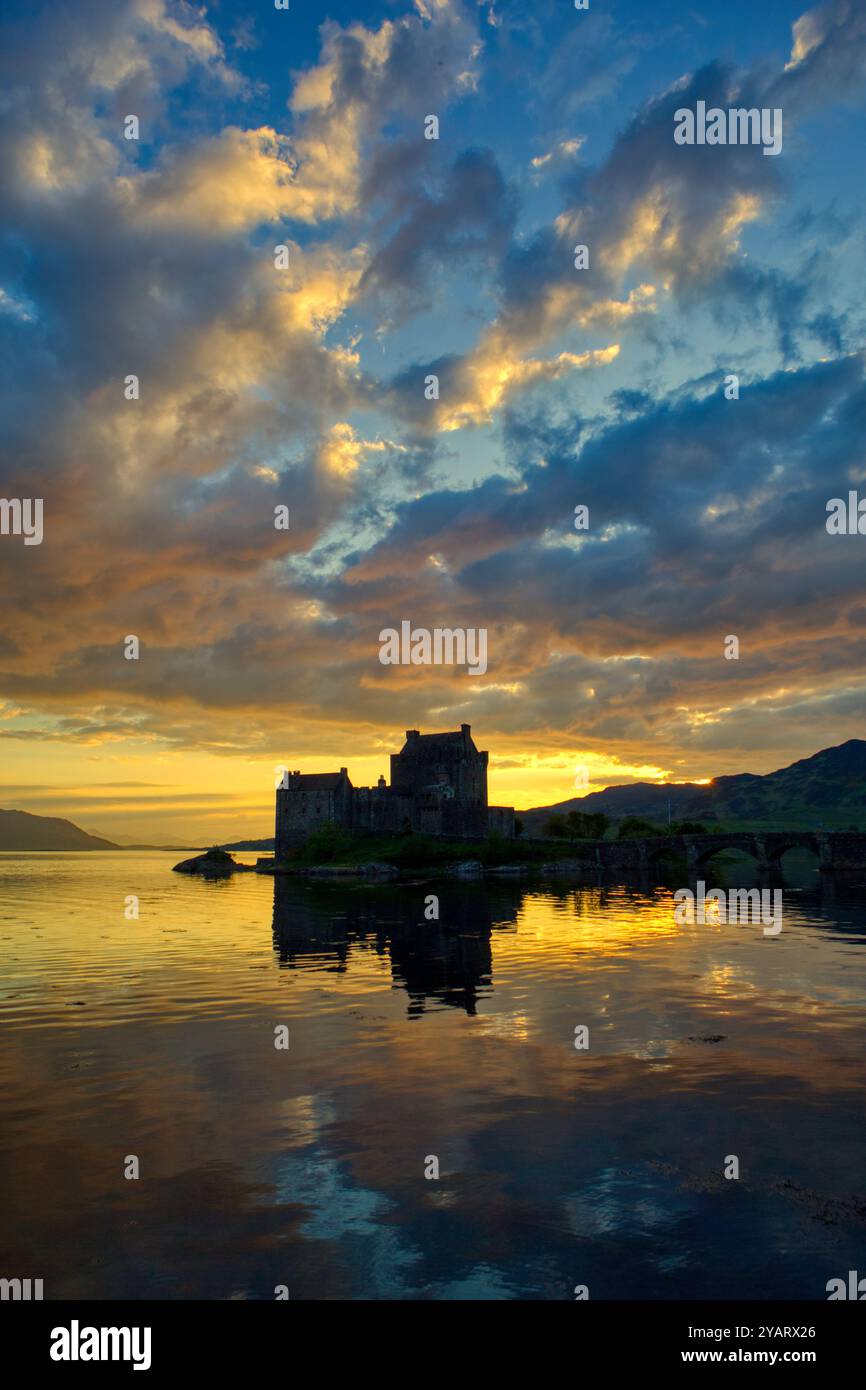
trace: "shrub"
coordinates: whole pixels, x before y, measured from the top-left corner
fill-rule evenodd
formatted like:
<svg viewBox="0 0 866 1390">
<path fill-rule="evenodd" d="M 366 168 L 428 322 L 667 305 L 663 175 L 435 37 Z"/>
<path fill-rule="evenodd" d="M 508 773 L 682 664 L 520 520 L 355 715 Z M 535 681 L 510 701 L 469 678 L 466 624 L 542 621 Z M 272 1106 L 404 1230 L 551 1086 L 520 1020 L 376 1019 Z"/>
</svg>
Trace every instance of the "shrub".
<svg viewBox="0 0 866 1390">
<path fill-rule="evenodd" d="M 310 834 L 302 847 L 302 857 L 313 862 L 325 863 L 332 862 L 344 855 L 353 848 L 355 843 L 352 836 L 334 826 L 325 825 Z"/>
</svg>

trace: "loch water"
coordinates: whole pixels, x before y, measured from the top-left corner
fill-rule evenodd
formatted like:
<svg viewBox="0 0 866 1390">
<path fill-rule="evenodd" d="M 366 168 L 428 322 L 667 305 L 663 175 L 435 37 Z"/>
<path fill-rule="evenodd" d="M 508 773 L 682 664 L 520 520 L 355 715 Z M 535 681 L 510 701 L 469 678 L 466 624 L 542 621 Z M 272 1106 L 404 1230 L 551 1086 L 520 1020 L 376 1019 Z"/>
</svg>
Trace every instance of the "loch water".
<svg viewBox="0 0 866 1390">
<path fill-rule="evenodd" d="M 45 1298 L 273 1299 L 280 1285 L 295 1299 L 571 1299 L 585 1285 L 591 1299 L 826 1298 L 826 1282 L 866 1265 L 866 886 L 805 872 L 784 882 L 784 930 L 768 937 L 755 925 L 677 923 L 671 883 L 517 879 L 320 882 L 246 874 L 212 882 L 171 873 L 176 853 L 0 854 L 0 1184 L 0 1274 L 43 1279 Z M 438 897 L 439 921 L 424 917 L 430 895 Z M 588 1028 L 589 1048 L 574 1047 L 578 1028 Z M 130 895 L 138 898 L 138 919 L 126 918 Z M 135 1156 L 140 1177 L 123 1176 Z M 735 1156 L 740 1178 L 724 1177 Z"/>
</svg>

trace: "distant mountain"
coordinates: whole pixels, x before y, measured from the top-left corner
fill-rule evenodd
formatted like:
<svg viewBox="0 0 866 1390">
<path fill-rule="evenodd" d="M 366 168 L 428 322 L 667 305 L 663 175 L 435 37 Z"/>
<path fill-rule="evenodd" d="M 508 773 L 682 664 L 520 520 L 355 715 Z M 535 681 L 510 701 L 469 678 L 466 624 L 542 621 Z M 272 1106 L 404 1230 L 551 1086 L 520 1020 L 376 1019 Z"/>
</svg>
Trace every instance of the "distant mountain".
<svg viewBox="0 0 866 1390">
<path fill-rule="evenodd" d="M 553 805 L 519 812 L 527 834 L 539 834 L 548 816 L 573 811 L 602 812 L 615 821 L 630 815 L 661 823 L 667 821 L 669 809 L 672 820 L 699 820 L 709 825 L 796 828 L 846 828 L 852 824 L 866 829 L 866 741 L 853 739 L 766 775 L 740 774 L 717 777 L 706 785 L 638 783 L 613 787 Z"/>
<path fill-rule="evenodd" d="M 228 851 L 273 853 L 275 846 L 274 837 L 268 839 L 250 840 L 242 840 L 218 846 L 218 848 Z"/>
<path fill-rule="evenodd" d="M 110 841 L 89 834 L 66 819 L 44 817 L 13 810 L 0 810 L 0 851 L 32 851 L 113 850 L 120 847 Z"/>
</svg>

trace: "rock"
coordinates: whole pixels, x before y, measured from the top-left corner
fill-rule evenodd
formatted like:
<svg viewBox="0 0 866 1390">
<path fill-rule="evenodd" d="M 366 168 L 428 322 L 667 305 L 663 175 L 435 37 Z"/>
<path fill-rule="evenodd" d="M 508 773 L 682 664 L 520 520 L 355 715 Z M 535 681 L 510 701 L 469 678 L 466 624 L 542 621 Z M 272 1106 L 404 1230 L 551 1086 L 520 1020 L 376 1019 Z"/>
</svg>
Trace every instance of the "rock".
<svg viewBox="0 0 866 1390">
<path fill-rule="evenodd" d="M 480 876 L 483 871 L 483 865 L 478 861 L 463 861 L 452 866 L 452 872 L 458 876 L 463 877 L 469 877 Z"/>
<path fill-rule="evenodd" d="M 330 865 L 312 865 L 303 871 L 307 876 L 340 878 L 345 877 L 358 877 L 362 872 L 360 866 Z"/>
<path fill-rule="evenodd" d="M 486 873 L 496 875 L 516 875 L 528 873 L 532 871 L 533 866 L 525 864 L 518 864 L 508 865 L 509 864 L 487 868 Z"/>
<path fill-rule="evenodd" d="M 207 851 L 203 854 L 181 862 L 173 867 L 174 872 L 211 877 L 229 877 L 232 873 L 246 871 L 250 866 L 242 865 L 235 862 L 231 855 L 226 851 L 214 848 Z"/>
<path fill-rule="evenodd" d="M 399 876 L 399 869 L 389 863 L 372 861 L 355 865 L 322 865 L 312 866 L 303 871 L 308 875 L 319 877 L 354 877 L 395 878 Z"/>
</svg>

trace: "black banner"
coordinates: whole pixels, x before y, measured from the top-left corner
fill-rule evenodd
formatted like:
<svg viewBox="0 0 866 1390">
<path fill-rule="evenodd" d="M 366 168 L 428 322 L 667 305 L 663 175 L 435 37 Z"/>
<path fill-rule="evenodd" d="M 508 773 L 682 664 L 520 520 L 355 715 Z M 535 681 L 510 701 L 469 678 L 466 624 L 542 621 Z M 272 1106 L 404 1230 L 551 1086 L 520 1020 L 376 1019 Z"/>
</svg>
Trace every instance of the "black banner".
<svg viewBox="0 0 866 1390">
<path fill-rule="evenodd" d="M 371 1335 L 383 1311 L 388 1320 L 379 1331 L 390 1339 L 402 1336 L 430 1337 L 441 1350 L 449 1333 L 477 1339 L 483 1367 L 509 1348 L 516 1332 L 523 1352 L 531 1349 L 526 1336 L 544 1335 L 545 1359 L 558 1351 L 585 1366 L 588 1357 L 602 1359 L 608 1371 L 665 1372 L 675 1367 L 754 1365 L 807 1367 L 826 1376 L 850 1363 L 862 1345 L 865 1310 L 835 1302 L 733 1303 L 577 1302 L 567 1308 L 555 1303 L 417 1303 L 377 1304 L 286 1302 L 164 1302 L 6 1303 L 2 1308 L 5 1353 L 26 1373 L 50 1373 L 53 1379 L 96 1375 L 103 1371 L 162 1376 L 167 1372 L 246 1373 L 272 1363 L 286 1373 L 293 1369 L 292 1353 L 318 1354 L 332 1375 L 335 1367 L 369 1365 Z M 466 1345 L 460 1359 L 466 1364 Z"/>
</svg>

